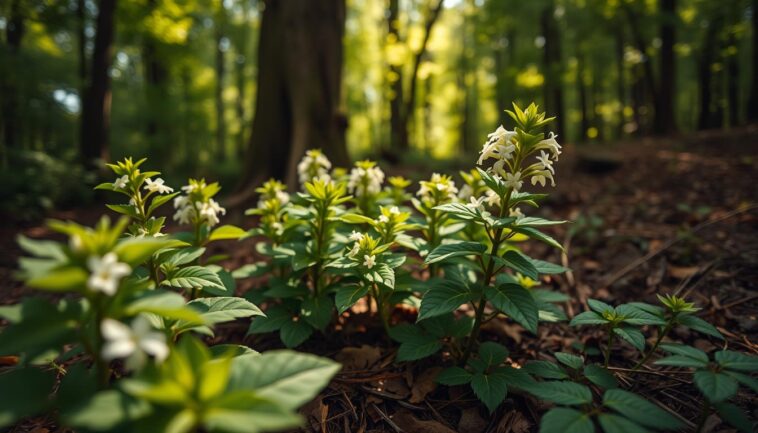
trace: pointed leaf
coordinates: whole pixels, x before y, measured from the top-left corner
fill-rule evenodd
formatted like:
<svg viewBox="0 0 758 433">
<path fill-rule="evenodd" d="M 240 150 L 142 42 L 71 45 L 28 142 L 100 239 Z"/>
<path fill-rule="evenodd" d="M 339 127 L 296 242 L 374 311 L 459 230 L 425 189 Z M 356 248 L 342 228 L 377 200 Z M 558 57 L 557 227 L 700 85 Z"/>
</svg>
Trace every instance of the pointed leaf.
<svg viewBox="0 0 758 433">
<path fill-rule="evenodd" d="M 497 287 L 486 287 L 485 294 L 488 300 L 499 310 L 506 314 L 525 328 L 536 335 L 538 323 L 538 310 L 537 305 L 531 293 L 519 285 L 513 284 L 504 284 Z"/>
</svg>

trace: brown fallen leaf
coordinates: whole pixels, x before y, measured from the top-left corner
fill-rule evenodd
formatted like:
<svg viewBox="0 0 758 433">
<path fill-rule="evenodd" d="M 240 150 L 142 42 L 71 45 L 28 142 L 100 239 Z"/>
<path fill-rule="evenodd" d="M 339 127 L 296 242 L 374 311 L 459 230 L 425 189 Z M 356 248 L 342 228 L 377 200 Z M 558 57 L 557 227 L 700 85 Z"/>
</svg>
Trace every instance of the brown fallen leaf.
<svg viewBox="0 0 758 433">
<path fill-rule="evenodd" d="M 698 266 L 690 267 L 685 267 L 671 266 L 671 264 L 668 268 L 668 274 L 673 277 L 677 279 L 683 280 L 689 277 L 698 272 L 699 268 Z"/>
<path fill-rule="evenodd" d="M 458 429 L 459 433 L 483 433 L 489 424 L 481 417 L 479 409 L 476 407 L 472 407 L 463 410 L 458 425 Z"/>
<path fill-rule="evenodd" d="M 432 420 L 421 420 L 412 415 L 408 410 L 400 410 L 393 415 L 392 419 L 400 429 L 401 428 L 404 433 L 456 433 L 456 432 L 438 421 Z"/>
<path fill-rule="evenodd" d="M 367 369 L 379 361 L 382 355 L 381 348 L 367 345 L 363 345 L 360 347 L 345 347 L 335 356 L 335 360 L 342 364 L 344 370 L 362 370 Z"/>
<path fill-rule="evenodd" d="M 521 412 L 516 410 L 511 410 L 502 417 L 497 427 L 496 432 L 499 433 L 528 433 L 531 424 Z"/>
<path fill-rule="evenodd" d="M 435 379 L 442 369 L 441 367 L 433 367 L 426 370 L 417 377 L 414 382 L 411 391 L 410 403 L 421 403 L 426 397 L 426 395 L 435 390 L 437 386 Z"/>
</svg>

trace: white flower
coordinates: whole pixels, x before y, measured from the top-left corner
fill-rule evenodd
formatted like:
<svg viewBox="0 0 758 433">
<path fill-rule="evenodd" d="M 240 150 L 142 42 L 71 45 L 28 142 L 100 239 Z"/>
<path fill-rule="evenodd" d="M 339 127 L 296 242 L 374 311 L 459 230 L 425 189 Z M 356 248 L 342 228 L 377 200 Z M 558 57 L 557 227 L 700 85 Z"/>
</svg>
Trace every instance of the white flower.
<svg viewBox="0 0 758 433">
<path fill-rule="evenodd" d="M 277 191 L 276 194 L 276 199 L 283 205 L 288 203 L 290 199 L 290 195 L 287 192 L 283 191 Z"/>
<path fill-rule="evenodd" d="M 504 186 L 511 188 L 515 191 L 518 191 L 522 187 L 523 183 L 521 179 L 521 172 L 514 173 L 505 173 Z"/>
<path fill-rule="evenodd" d="M 364 259 L 363 266 L 364 266 L 369 269 L 373 268 L 375 264 L 375 255 L 364 255 Z"/>
<path fill-rule="evenodd" d="M 399 215 L 400 213 L 399 208 L 396 206 L 392 206 L 390 209 L 390 214 L 395 215 Z"/>
<path fill-rule="evenodd" d="M 486 194 L 486 201 L 489 206 L 500 206 L 501 204 L 501 198 L 495 192 L 495 191 L 488 189 L 485 194 Z"/>
<path fill-rule="evenodd" d="M 481 212 L 485 211 L 483 204 L 483 203 L 486 199 L 486 197 L 481 197 L 477 198 L 471 195 L 469 203 L 465 204 L 465 206 L 473 210 L 477 210 Z"/>
<path fill-rule="evenodd" d="M 352 231 L 352 232 L 349 237 L 349 238 L 351 241 L 355 241 L 357 242 L 362 240 L 364 236 L 362 233 L 356 231 Z"/>
<path fill-rule="evenodd" d="M 145 181 L 144 189 L 145 189 L 151 192 L 156 192 L 160 194 L 165 194 L 173 192 L 173 188 L 164 185 L 164 180 L 161 178 L 157 178 L 154 180 L 147 178 Z"/>
<path fill-rule="evenodd" d="M 464 184 L 460 189 L 458 196 L 461 200 L 466 200 L 473 196 L 474 191 L 472 187 L 468 184 Z"/>
<path fill-rule="evenodd" d="M 190 185 L 186 185 L 181 188 L 186 194 L 190 194 L 200 188 L 199 187 L 197 184 L 188 184 Z"/>
<path fill-rule="evenodd" d="M 308 150 L 299 163 L 297 168 L 300 184 L 316 179 L 320 179 L 326 182 L 330 180 L 328 171 L 331 167 L 331 163 L 321 151 L 317 150 Z"/>
<path fill-rule="evenodd" d="M 144 365 L 148 354 L 152 356 L 160 363 L 167 358 L 169 351 L 164 333 L 152 330 L 149 319 L 141 315 L 134 319 L 130 327 L 116 320 L 108 318 L 104 319 L 100 325 L 102 335 L 105 341 L 101 355 L 104 360 L 108 361 L 121 358 L 127 358 L 126 365 L 127 370 L 134 370 Z"/>
<path fill-rule="evenodd" d="M 222 207 L 213 199 L 209 199 L 209 201 L 202 204 L 199 210 L 200 216 L 205 218 L 210 226 L 214 226 L 220 222 L 217 214 L 225 215 L 226 210 Z"/>
<path fill-rule="evenodd" d="M 186 207 L 179 208 L 173 216 L 173 220 L 177 221 L 181 224 L 188 224 L 192 221 L 192 217 L 194 212 L 192 206 L 184 206 Z"/>
<path fill-rule="evenodd" d="M 352 195 L 353 193 L 358 197 L 363 197 L 367 195 L 372 195 L 377 194 L 381 191 L 381 187 L 385 177 L 384 172 L 377 166 L 367 167 L 359 167 L 352 168 L 348 183 L 348 189 Z"/>
<path fill-rule="evenodd" d="M 478 165 L 482 165 L 485 160 L 492 158 L 505 160 L 510 158 L 512 154 L 515 150 L 515 146 L 511 140 L 516 135 L 515 131 L 507 131 L 501 124 L 495 132 L 488 134 L 488 140 L 483 146 L 480 152 L 480 157 L 478 161 Z"/>
<path fill-rule="evenodd" d="M 389 218 L 385 215 L 381 215 L 378 217 L 378 221 L 381 223 L 387 223 L 389 222 Z"/>
<path fill-rule="evenodd" d="M 356 242 L 350 252 L 348 252 L 348 256 L 351 258 L 353 258 L 358 254 L 360 250 L 360 246 L 358 242 Z"/>
<path fill-rule="evenodd" d="M 540 156 L 537 157 L 541 165 L 543 170 L 547 170 L 554 174 L 555 173 L 554 169 L 552 165 L 553 163 L 550 159 L 550 155 L 544 151 L 542 149 L 540 152 Z"/>
<path fill-rule="evenodd" d="M 91 274 L 87 282 L 87 286 L 90 290 L 102 292 L 109 296 L 113 296 L 117 291 L 120 280 L 131 273 L 131 269 L 127 264 L 118 262 L 118 258 L 115 253 L 111 252 L 102 257 L 93 256 L 88 259 L 87 264 Z"/>
<path fill-rule="evenodd" d="M 116 179 L 113 184 L 114 189 L 125 189 L 128 183 L 129 183 L 129 179 L 128 175 L 124 175 L 119 178 Z"/>
<path fill-rule="evenodd" d="M 520 208 L 516 207 L 516 208 L 510 210 L 509 212 L 509 216 L 519 218 L 525 217 L 523 216 L 525 215 L 521 212 Z"/>
<path fill-rule="evenodd" d="M 552 174 L 550 171 L 544 170 L 545 171 L 540 171 L 532 175 L 531 180 L 532 185 L 536 185 L 538 183 L 544 187 L 548 178 L 551 182 L 551 186 L 555 187 L 555 182 Z"/>
<path fill-rule="evenodd" d="M 559 156 L 562 152 L 561 151 L 562 147 L 556 142 L 557 135 L 551 132 L 547 138 L 542 140 L 535 146 L 535 149 L 546 149 L 550 151 L 552 155 L 553 160 L 557 161 Z"/>
</svg>

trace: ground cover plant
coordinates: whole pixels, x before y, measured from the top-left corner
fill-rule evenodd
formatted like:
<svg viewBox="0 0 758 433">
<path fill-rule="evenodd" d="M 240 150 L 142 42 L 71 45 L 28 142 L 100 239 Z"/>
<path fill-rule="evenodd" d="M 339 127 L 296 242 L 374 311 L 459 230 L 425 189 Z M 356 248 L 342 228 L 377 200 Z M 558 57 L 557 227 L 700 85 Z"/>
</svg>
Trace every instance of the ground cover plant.
<svg viewBox="0 0 758 433">
<path fill-rule="evenodd" d="M 758 358 L 723 347 L 710 356 L 699 348 L 665 342 L 676 327 L 686 327 L 719 344 L 723 333 L 697 316 L 698 308 L 680 295 L 660 296 L 660 306 L 635 301 L 615 306 L 589 298 L 587 311 L 569 314 L 561 307 L 568 295 L 539 287 L 542 279 L 570 271 L 562 265 L 529 257 L 522 246 L 537 242 L 561 251 L 564 245 L 546 233 L 546 227 L 567 223 L 535 216 L 547 195 L 526 192 L 532 185 L 556 185 L 556 166 L 563 148 L 547 129 L 552 120 L 533 105 L 508 111 L 513 131 L 502 126 L 488 136 L 473 170 L 461 173 L 460 189 L 451 175 L 434 173 L 412 194 L 405 179 L 391 178 L 386 186 L 383 170 L 373 161 L 360 161 L 350 171 L 334 167 L 319 150 L 309 150 L 298 166 L 300 191 L 290 194 L 279 180 L 269 180 L 258 189 L 259 201 L 249 212 L 257 223 L 251 231 L 220 223 L 226 211 L 215 199 L 219 185 L 193 178 L 178 192 L 164 183 L 157 171 L 143 171 L 149 162 L 127 159 L 110 167 L 117 179 L 97 186 L 123 201 L 107 206 L 121 218 L 103 217 L 94 228 L 54 220 L 49 227 L 65 237 L 65 242 L 18 239 L 28 256 L 20 260 L 21 274 L 27 286 L 53 296 L 36 296 L 0 310 L 8 324 L 0 334 L 0 355 L 19 356 L 16 365 L 1 373 L 0 424 L 7 427 L 23 417 L 48 413 L 62 425 L 81 431 L 271 431 L 292 428 L 302 422 L 295 410 L 315 397 L 341 367 L 335 361 L 293 351 L 318 335 L 340 331 L 360 305 L 370 310 L 387 343 L 397 348 L 389 363 L 432 362 L 440 366 L 432 381 L 473 394 L 491 414 L 511 395 L 543 401 L 540 432 L 624 432 L 702 430 L 711 412 L 741 431 L 752 432 L 751 416 L 731 400 L 742 386 L 747 392 L 758 392 Z M 628 345 L 639 352 L 628 366 L 632 372 L 667 365 L 688 374 L 702 395 L 700 417 L 692 426 L 617 379 L 612 361 L 614 351 L 626 351 Z M 575 353 L 557 352 L 548 360 L 535 358 L 519 365 L 511 356 L 516 340 L 485 340 L 481 328 L 492 322 L 516 323 L 530 334 L 525 339 L 547 338 L 545 327 L 568 320 L 577 329 L 601 328 L 604 338 L 591 345 L 577 343 Z M 214 338 L 220 324 L 249 320 L 248 335 L 274 334 L 288 350 L 256 352 L 254 346 L 219 342 Z M 225 257 L 208 253 L 215 242 L 255 238 L 256 252 L 268 259 L 231 270 L 219 265 Z M 173 220 L 187 231 L 165 233 L 166 219 L 157 212 L 173 204 Z M 235 280 L 258 279 L 255 288 L 238 294 Z M 415 312 L 408 321 L 396 314 L 399 310 Z"/>
</svg>

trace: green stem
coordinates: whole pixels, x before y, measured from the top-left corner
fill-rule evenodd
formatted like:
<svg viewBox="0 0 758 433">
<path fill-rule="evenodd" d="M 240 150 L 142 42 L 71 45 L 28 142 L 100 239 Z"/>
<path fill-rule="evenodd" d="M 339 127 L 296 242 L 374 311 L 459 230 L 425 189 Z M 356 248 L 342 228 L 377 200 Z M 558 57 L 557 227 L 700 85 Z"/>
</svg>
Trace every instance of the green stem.
<svg viewBox="0 0 758 433">
<path fill-rule="evenodd" d="M 386 332 L 389 333 L 390 326 L 389 325 L 389 321 L 388 312 L 384 300 L 380 295 L 380 291 L 375 283 L 371 287 L 372 296 L 376 302 L 377 306 L 377 312 L 380 317 L 383 326 Z"/>
<path fill-rule="evenodd" d="M 695 433 L 700 433 L 702 430 L 708 417 L 710 410 L 710 405 L 706 397 L 703 397 L 703 400 L 700 413 L 698 417 L 698 422 L 695 429 Z"/>
<path fill-rule="evenodd" d="M 649 360 L 649 359 L 655 352 L 661 342 L 667 335 L 670 331 L 673 326 L 673 320 L 672 318 L 659 333 L 657 338 L 653 346 L 639 362 L 634 366 L 632 370 L 637 370 Z"/>
<path fill-rule="evenodd" d="M 608 332 L 609 335 L 607 345 L 605 352 L 605 360 L 604 364 L 605 368 L 608 368 L 610 359 L 611 351 L 611 346 L 612 348 L 614 334 L 613 333 L 613 329 L 611 328 Z"/>
</svg>

